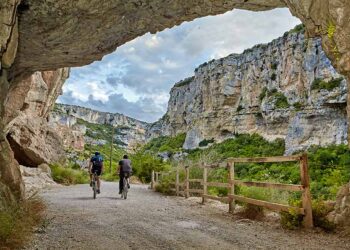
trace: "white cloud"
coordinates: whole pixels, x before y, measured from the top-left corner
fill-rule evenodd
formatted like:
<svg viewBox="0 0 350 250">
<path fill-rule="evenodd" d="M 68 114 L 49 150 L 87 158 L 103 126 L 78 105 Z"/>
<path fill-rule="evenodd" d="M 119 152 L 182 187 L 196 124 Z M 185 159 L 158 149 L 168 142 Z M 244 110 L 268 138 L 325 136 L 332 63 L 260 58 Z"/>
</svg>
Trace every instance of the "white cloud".
<svg viewBox="0 0 350 250">
<path fill-rule="evenodd" d="M 292 16 L 287 9 L 277 9 L 272 11 L 260 12 L 252 12 L 241 10 L 235 10 L 222 15 L 205 17 L 194 20 L 156 34 L 146 34 L 118 48 L 116 52 L 104 57 L 102 61 L 93 63 L 84 67 L 72 69 L 71 75 L 63 89 L 64 95 L 59 98 L 60 102 L 76 104 L 106 111 L 123 113 L 132 117 L 148 121 L 154 121 L 162 116 L 166 110 L 171 87 L 177 82 L 194 74 L 195 67 L 209 60 L 220 58 L 232 53 L 240 53 L 245 49 L 259 43 L 266 43 L 279 36 L 301 22 Z"/>
</svg>

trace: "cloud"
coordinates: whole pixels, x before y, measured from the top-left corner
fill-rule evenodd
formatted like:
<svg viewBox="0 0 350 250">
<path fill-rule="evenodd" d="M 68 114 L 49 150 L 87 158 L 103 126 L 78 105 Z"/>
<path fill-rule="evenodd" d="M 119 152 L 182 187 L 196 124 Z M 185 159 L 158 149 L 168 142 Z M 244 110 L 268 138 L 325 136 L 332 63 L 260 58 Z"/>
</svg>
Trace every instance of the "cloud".
<svg viewBox="0 0 350 250">
<path fill-rule="evenodd" d="M 232 53 L 238 53 L 259 43 L 266 43 L 279 36 L 301 22 L 290 14 L 288 9 L 276 9 L 271 11 L 261 12 L 252 12 L 241 10 L 234 10 L 221 15 L 201 18 L 155 34 L 146 34 L 120 47 L 113 53 L 104 57 L 102 61 L 96 62 L 86 66 L 72 69 L 70 77 L 63 88 L 63 94 L 58 101 L 62 103 L 75 104 L 105 111 L 122 113 L 138 119 L 151 122 L 157 120 L 165 113 L 171 87 L 177 82 L 194 74 L 194 69 L 204 62 L 226 56 Z"/>
</svg>

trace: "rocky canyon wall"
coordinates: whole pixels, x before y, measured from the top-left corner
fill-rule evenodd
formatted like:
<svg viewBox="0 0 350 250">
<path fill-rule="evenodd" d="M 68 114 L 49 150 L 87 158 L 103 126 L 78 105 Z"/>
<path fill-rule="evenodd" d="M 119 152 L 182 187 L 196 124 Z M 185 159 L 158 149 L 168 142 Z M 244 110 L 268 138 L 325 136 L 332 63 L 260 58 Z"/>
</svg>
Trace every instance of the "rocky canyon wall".
<svg viewBox="0 0 350 250">
<path fill-rule="evenodd" d="M 286 142 L 286 154 L 305 149 L 313 145 L 322 145 L 347 143 L 347 130 L 346 107 L 347 87 L 345 78 L 337 73 L 322 49 L 320 39 L 305 39 L 303 32 L 297 31 L 300 26 L 268 44 L 257 45 L 241 54 L 233 54 L 221 59 L 211 61 L 200 66 L 195 71 L 195 75 L 176 84 L 171 90 L 167 113 L 161 120 L 151 126 L 148 132 L 150 138 L 161 134 L 174 135 L 183 132 L 187 133 L 184 147 L 189 149 L 198 147 L 201 141 L 213 139 L 218 142 L 233 136 L 237 133 L 258 133 L 270 140 L 282 137 Z"/>
<path fill-rule="evenodd" d="M 52 71 L 69 66 L 80 66 L 102 58 L 102 56 L 111 52 L 124 43 L 148 32 L 154 33 L 195 18 L 210 15 L 215 15 L 236 8 L 258 11 L 282 7 L 288 7 L 294 15 L 300 18 L 305 23 L 308 36 L 320 36 L 324 50 L 333 63 L 334 67 L 349 80 L 350 76 L 350 2 L 346 0 L 307 0 L 303 1 L 289 0 L 210 0 L 206 1 L 198 0 L 193 1 L 181 0 L 165 1 L 153 0 L 149 1 L 93 0 L 86 1 L 56 0 L 5 0 L 0 2 L 0 53 L 1 65 L 0 72 L 0 158 L 0 180 L 20 195 L 22 188 L 18 165 L 14 159 L 12 151 L 6 137 L 9 130 L 4 118 L 4 103 L 8 97 L 10 86 L 14 85 L 38 71 Z"/>
<path fill-rule="evenodd" d="M 145 134 L 149 124 L 129 117 L 122 114 L 116 113 L 101 112 L 87 108 L 71 105 L 56 104 L 55 108 L 51 113 L 49 117 L 50 125 L 57 130 L 64 140 L 65 147 L 71 147 L 77 149 L 83 146 L 85 142 L 92 144 L 104 144 L 108 142 L 101 140 L 97 141 L 84 134 L 87 130 L 86 126 L 79 124 L 78 119 L 92 124 L 109 125 L 113 126 L 115 129 L 113 142 L 128 151 L 134 150 L 138 145 L 146 142 L 146 138 Z"/>
</svg>

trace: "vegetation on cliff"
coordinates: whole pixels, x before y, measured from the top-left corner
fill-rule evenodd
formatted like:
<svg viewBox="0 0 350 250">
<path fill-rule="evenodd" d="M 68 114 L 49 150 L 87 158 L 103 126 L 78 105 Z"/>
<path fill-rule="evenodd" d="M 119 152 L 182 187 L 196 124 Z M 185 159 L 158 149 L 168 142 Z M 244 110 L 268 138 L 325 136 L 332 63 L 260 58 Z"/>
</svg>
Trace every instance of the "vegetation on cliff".
<svg viewBox="0 0 350 250">
<path fill-rule="evenodd" d="M 43 216 L 45 209 L 45 205 L 42 200 L 35 196 L 18 201 L 8 196 L 4 193 L 0 192 L 0 243 L 1 249 L 19 249 L 23 247 L 23 245 L 29 241 L 33 233 L 34 229 L 40 230 L 40 228 L 45 226 Z"/>
</svg>

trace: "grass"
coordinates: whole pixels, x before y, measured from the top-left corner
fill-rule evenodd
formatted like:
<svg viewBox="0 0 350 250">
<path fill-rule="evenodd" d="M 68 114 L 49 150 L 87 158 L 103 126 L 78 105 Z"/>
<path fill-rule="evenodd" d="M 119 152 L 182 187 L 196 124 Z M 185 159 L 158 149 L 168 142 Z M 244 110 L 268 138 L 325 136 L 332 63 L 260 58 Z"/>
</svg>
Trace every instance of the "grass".
<svg viewBox="0 0 350 250">
<path fill-rule="evenodd" d="M 64 167 L 58 164 L 52 164 L 50 167 L 52 172 L 51 174 L 54 181 L 61 184 L 67 185 L 80 184 L 84 184 L 89 182 L 89 177 L 87 172 L 85 171 L 69 168 L 71 167 Z"/>
<path fill-rule="evenodd" d="M 17 249 L 21 248 L 30 240 L 35 227 L 37 227 L 43 222 L 43 218 L 45 209 L 45 205 L 42 200 L 35 196 L 28 198 L 18 202 L 18 201 L 10 199 L 6 199 L 1 193 L 0 204 L 0 245 L 2 249 Z"/>
</svg>

